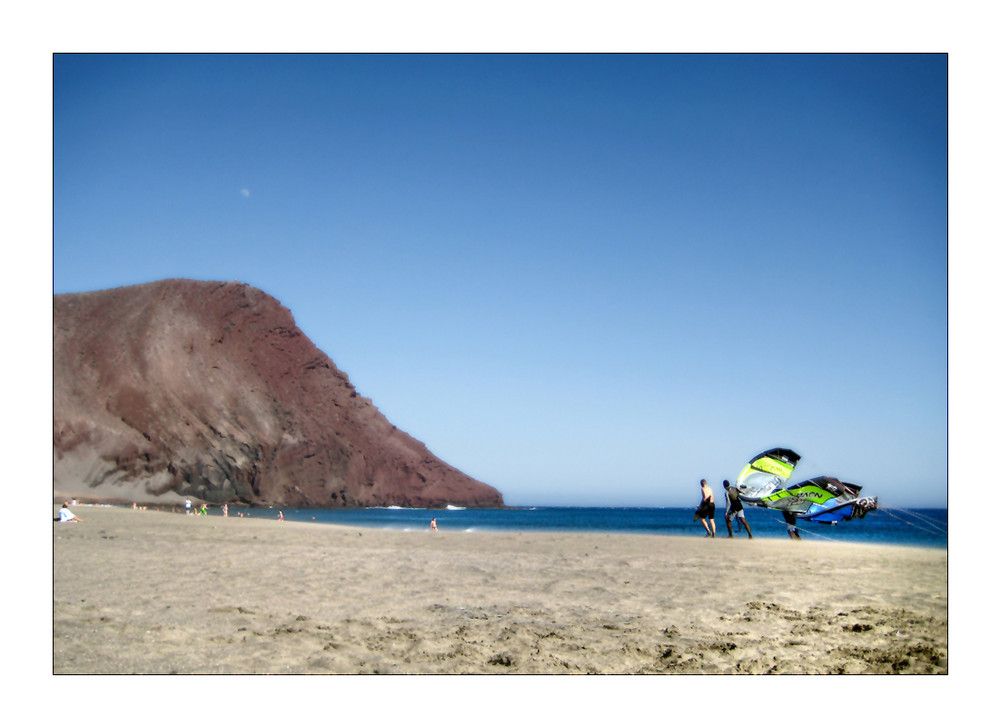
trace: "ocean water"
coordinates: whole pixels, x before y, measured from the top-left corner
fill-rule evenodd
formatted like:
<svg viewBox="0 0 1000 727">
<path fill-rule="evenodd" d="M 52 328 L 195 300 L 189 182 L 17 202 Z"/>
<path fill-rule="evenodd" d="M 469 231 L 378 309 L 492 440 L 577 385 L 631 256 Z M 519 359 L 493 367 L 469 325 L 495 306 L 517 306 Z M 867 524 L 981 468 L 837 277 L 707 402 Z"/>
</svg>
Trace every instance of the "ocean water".
<svg viewBox="0 0 1000 727">
<path fill-rule="evenodd" d="M 516 507 L 507 509 L 468 509 L 374 508 L 339 510 L 283 508 L 284 518 L 289 521 L 303 521 L 395 530 L 427 530 L 431 519 L 435 517 L 440 531 L 544 531 L 618 533 L 704 537 L 704 531 L 699 522 L 693 520 L 693 508 Z M 799 527 L 803 540 L 831 541 L 947 548 L 947 510 L 883 508 L 868 514 L 865 518 L 831 525 L 800 521 Z M 754 537 L 787 538 L 786 526 L 780 514 L 763 508 L 746 508 L 747 519 Z M 230 517 L 244 516 L 274 519 L 278 517 L 278 508 L 244 508 L 230 507 Z M 727 537 L 723 511 L 718 511 L 716 517 L 717 536 Z M 734 537 L 746 538 L 746 532 L 734 532 Z M 210 513 L 219 516 L 220 508 L 211 508 Z"/>
</svg>

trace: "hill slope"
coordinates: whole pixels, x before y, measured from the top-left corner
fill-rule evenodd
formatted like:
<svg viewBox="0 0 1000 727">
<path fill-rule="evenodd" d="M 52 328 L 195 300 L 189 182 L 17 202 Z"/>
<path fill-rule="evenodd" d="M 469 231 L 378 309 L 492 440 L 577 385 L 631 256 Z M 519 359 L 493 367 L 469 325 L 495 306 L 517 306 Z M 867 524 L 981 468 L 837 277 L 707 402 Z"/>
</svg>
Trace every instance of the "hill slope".
<svg viewBox="0 0 1000 727">
<path fill-rule="evenodd" d="M 268 295 L 246 284 L 172 280 L 95 292 L 54 296 L 54 496 L 141 502 L 173 502 L 188 496 L 216 503 L 231 502 L 308 507 L 405 506 L 503 506 L 501 493 L 445 464 L 418 441 L 391 425 L 369 400 L 358 395 L 345 374 L 298 329 L 289 311 Z"/>
</svg>

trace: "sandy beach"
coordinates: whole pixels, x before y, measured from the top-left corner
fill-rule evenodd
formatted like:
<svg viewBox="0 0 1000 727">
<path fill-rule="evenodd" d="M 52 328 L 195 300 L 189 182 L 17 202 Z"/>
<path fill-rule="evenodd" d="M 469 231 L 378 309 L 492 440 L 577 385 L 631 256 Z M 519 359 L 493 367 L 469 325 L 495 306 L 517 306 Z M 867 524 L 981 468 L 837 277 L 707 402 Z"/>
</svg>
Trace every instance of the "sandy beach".
<svg viewBox="0 0 1000 727">
<path fill-rule="evenodd" d="M 943 550 L 766 539 L 712 539 L 647 535 L 394 531 L 232 517 L 196 516 L 108 507 L 76 507 L 84 523 L 53 524 L 53 670 L 55 674 L 303 674 L 942 674 L 948 671 L 947 553 Z"/>
</svg>

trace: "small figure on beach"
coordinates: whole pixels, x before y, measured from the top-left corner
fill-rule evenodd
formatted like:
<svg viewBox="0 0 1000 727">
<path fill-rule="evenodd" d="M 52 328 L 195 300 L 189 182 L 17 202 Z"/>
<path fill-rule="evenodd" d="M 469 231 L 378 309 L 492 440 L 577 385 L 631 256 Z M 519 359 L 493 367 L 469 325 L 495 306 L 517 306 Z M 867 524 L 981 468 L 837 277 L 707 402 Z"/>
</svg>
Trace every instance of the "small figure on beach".
<svg viewBox="0 0 1000 727">
<path fill-rule="evenodd" d="M 728 480 L 724 480 L 723 487 L 726 493 L 726 506 L 725 520 L 729 538 L 733 537 L 732 523 L 735 520 L 739 526 L 740 522 L 751 540 L 753 537 L 745 516 L 744 508 L 737 491 L 736 488 L 731 486 Z"/>
<path fill-rule="evenodd" d="M 282 510 L 279 510 L 278 516 L 278 520 L 281 521 L 285 520 L 284 519 L 283 512 Z"/>
<path fill-rule="evenodd" d="M 431 531 L 437 531 L 437 525 L 436 518 L 432 518 L 430 522 L 430 527 Z"/>
<path fill-rule="evenodd" d="M 702 497 L 701 503 L 695 513 L 695 515 L 700 521 L 706 531 L 706 537 L 715 538 L 716 530 L 714 519 L 715 513 L 714 493 L 704 478 L 700 482 Z"/>
<path fill-rule="evenodd" d="M 185 511 L 187 515 L 191 515 L 192 514 L 191 507 L 191 500 L 186 498 L 185 503 Z"/>
<path fill-rule="evenodd" d="M 782 514 L 787 526 L 788 533 L 791 539 L 796 540 L 802 540 L 797 527 L 797 518 L 795 514 L 787 511 L 782 511 Z"/>
<path fill-rule="evenodd" d="M 69 504 L 65 501 L 60 509 L 58 518 L 59 522 L 83 522 L 69 510 Z"/>
<path fill-rule="evenodd" d="M 222 507 L 222 516 L 224 517 L 228 517 L 228 504 L 224 503 Z"/>
</svg>

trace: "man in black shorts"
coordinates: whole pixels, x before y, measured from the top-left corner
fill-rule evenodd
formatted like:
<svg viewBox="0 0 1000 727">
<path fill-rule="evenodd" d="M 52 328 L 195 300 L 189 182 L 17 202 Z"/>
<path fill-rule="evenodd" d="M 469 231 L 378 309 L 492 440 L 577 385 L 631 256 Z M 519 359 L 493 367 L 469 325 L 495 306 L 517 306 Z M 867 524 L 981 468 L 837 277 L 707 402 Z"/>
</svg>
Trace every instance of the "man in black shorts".
<svg viewBox="0 0 1000 727">
<path fill-rule="evenodd" d="M 708 485 L 706 479 L 700 481 L 702 496 L 702 500 L 696 512 L 696 514 L 706 531 L 706 537 L 715 538 L 715 524 L 714 520 L 715 512 L 715 507 L 714 496 L 712 490 Z"/>
<path fill-rule="evenodd" d="M 728 480 L 724 480 L 723 485 L 726 495 L 726 506 L 725 520 L 730 539 L 733 537 L 732 522 L 738 517 L 743 527 L 748 532 L 748 538 L 752 539 L 753 537 L 745 516 L 743 505 L 740 499 L 736 488 L 731 487 Z"/>
</svg>

